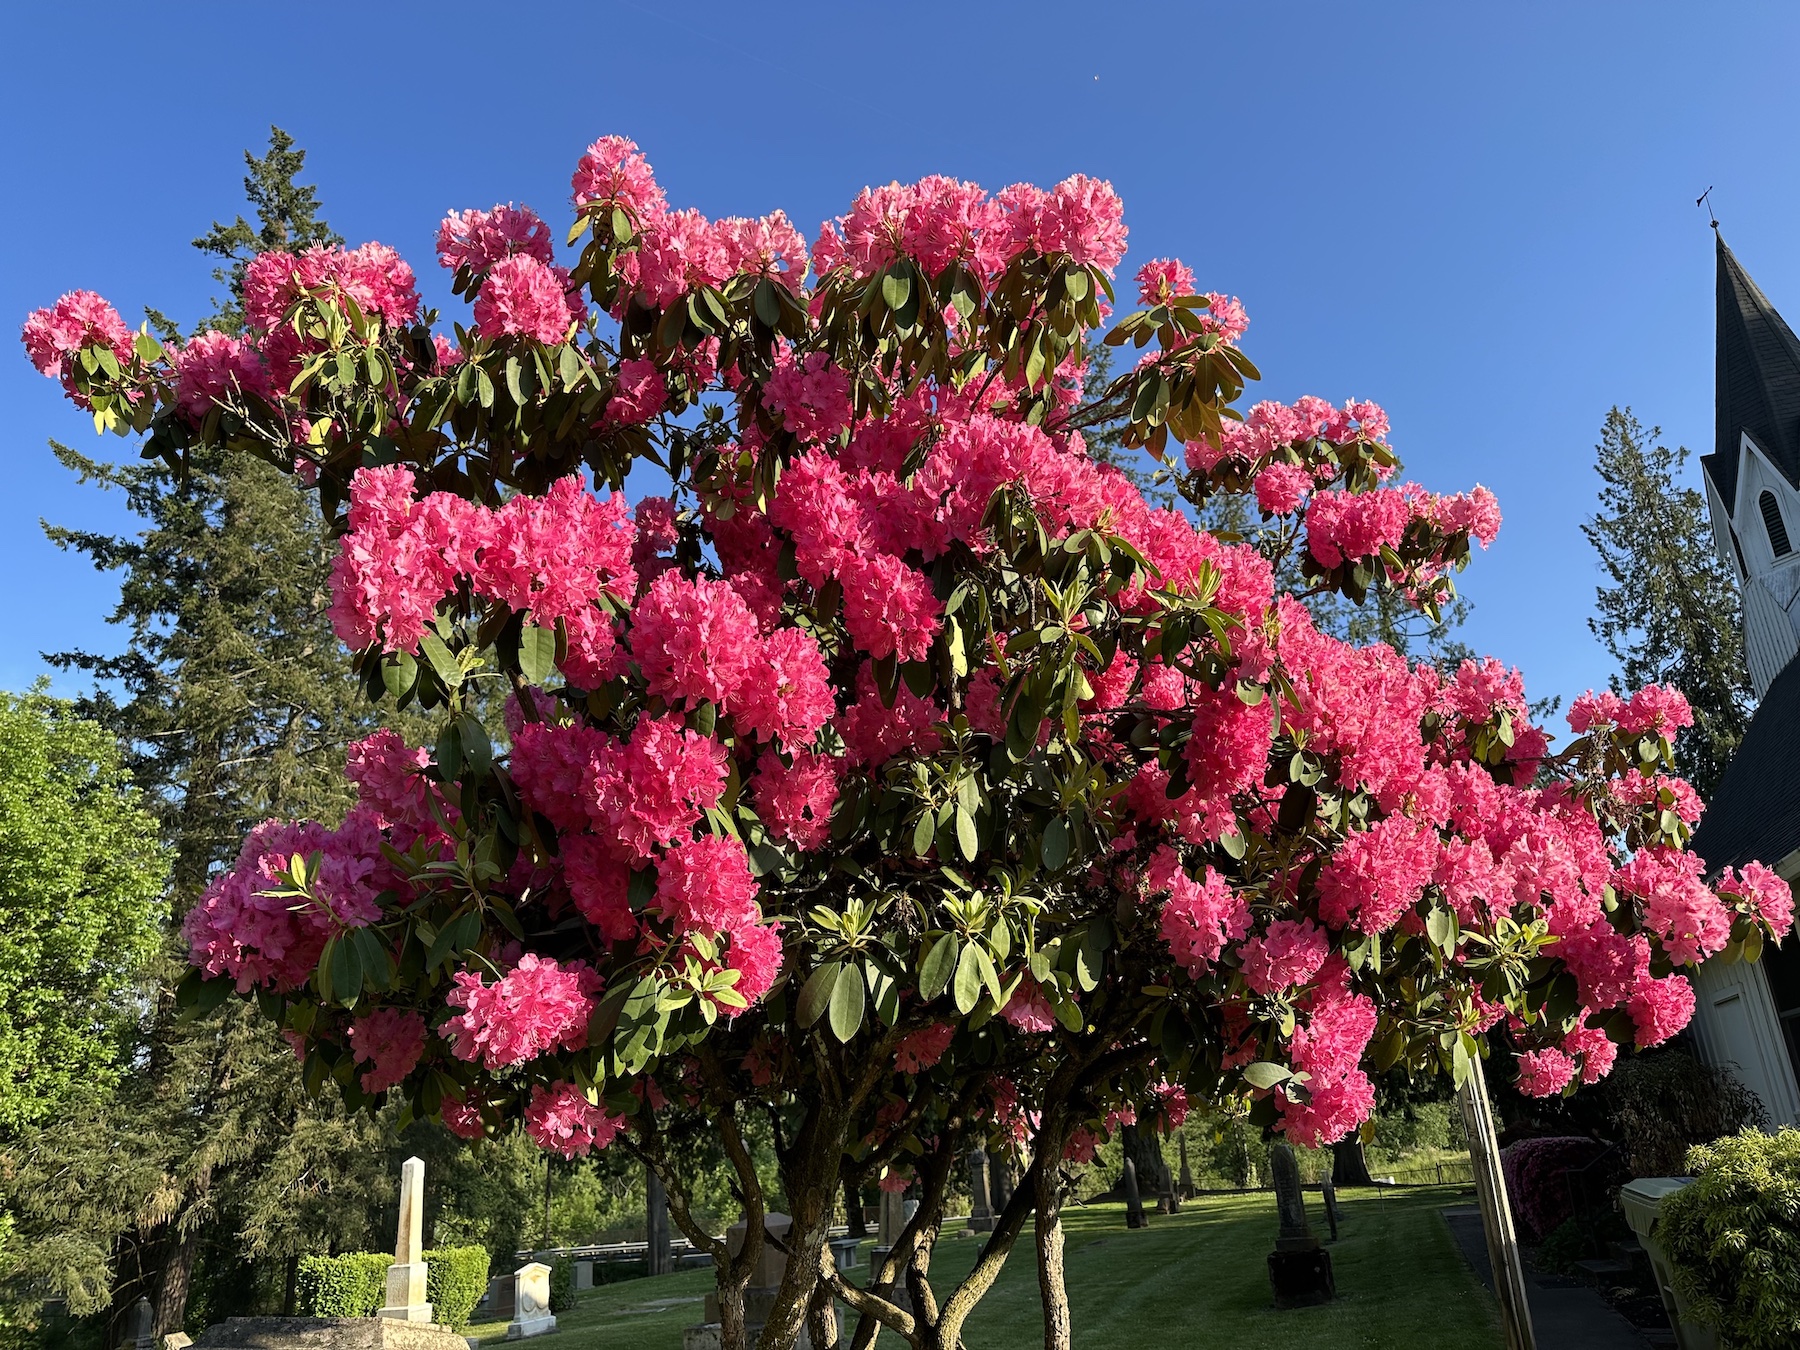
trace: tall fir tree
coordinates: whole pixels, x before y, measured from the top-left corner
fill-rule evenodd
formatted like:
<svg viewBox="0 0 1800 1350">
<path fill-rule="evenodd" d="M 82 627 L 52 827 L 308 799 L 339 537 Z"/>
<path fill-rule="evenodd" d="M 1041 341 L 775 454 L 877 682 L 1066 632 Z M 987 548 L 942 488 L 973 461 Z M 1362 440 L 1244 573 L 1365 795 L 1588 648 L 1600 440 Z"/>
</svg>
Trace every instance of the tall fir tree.
<svg viewBox="0 0 1800 1350">
<path fill-rule="evenodd" d="M 1596 451 L 1600 509 L 1582 528 L 1597 554 L 1606 581 L 1597 588 L 1597 612 L 1589 627 L 1619 665 L 1610 686 L 1621 694 L 1655 681 L 1680 688 L 1693 707 L 1695 722 L 1676 742 L 1677 766 L 1704 798 L 1710 797 L 1746 730 L 1755 703 L 1743 654 L 1738 586 L 1734 573 L 1716 553 L 1702 493 L 1678 481 L 1690 455 L 1686 447 L 1668 448 L 1660 443 L 1660 428 L 1644 429 L 1629 408 L 1613 407 L 1607 415 Z"/>
<path fill-rule="evenodd" d="M 305 1244 L 295 1216 L 330 1211 L 298 1201 L 337 1188 L 342 1208 L 366 1213 L 385 1179 L 369 1179 L 363 1156 L 385 1142 L 374 1121 L 306 1101 L 290 1051 L 253 1010 L 233 999 L 212 1016 L 184 1020 L 175 1008 L 174 983 L 182 969 L 179 921 L 254 824 L 271 815 L 335 820 L 350 802 L 342 770 L 345 745 L 372 726 L 327 615 L 331 539 L 313 497 L 291 477 L 245 454 L 197 454 L 180 477 L 158 462 L 112 464 L 56 445 L 55 455 L 82 480 L 120 493 L 143 529 L 130 536 L 44 526 L 51 540 L 121 578 L 120 601 L 110 619 L 127 634 L 122 653 L 64 652 L 47 659 L 96 680 L 80 710 L 113 731 L 158 822 L 172 862 L 167 943 L 150 978 L 138 1042 L 126 1052 L 132 1069 L 116 1094 L 93 1111 L 20 1139 L 11 1147 L 10 1211 L 25 1245 L 23 1276 L 66 1296 L 73 1311 L 109 1309 L 109 1342 L 138 1296 L 151 1298 L 158 1335 L 183 1329 L 200 1252 L 248 1248 Z M 247 155 L 245 187 L 257 221 L 215 225 L 195 246 L 223 262 L 215 274 L 228 291 L 200 328 L 239 327 L 243 266 L 262 249 L 336 243 L 312 187 L 296 183 L 305 155 L 276 127 L 266 156 Z M 321 1247 L 344 1235 L 317 1233 Z"/>
</svg>

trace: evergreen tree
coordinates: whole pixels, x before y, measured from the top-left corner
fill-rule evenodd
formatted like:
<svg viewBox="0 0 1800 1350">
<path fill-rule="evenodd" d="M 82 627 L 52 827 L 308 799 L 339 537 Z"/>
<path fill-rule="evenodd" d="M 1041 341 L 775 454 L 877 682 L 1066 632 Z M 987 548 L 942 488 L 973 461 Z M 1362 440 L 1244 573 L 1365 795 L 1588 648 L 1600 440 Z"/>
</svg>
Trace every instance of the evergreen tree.
<svg viewBox="0 0 1800 1350">
<path fill-rule="evenodd" d="M 185 1021 L 177 1012 L 172 984 L 182 970 L 179 921 L 256 822 L 273 815 L 335 820 L 350 803 L 343 767 L 345 744 L 371 729 L 370 715 L 327 618 L 330 537 L 315 500 L 294 479 L 241 452 L 196 452 L 182 477 L 158 461 L 114 465 L 57 445 L 55 455 L 83 481 L 120 492 L 143 528 L 135 535 L 108 535 L 45 524 L 50 539 L 122 578 L 119 603 L 110 619 L 126 632 L 122 653 L 53 653 L 51 663 L 90 674 L 97 684 L 80 709 L 116 734 L 171 856 L 170 928 L 123 1085 L 94 1109 L 17 1141 L 9 1206 L 25 1248 L 17 1277 L 40 1292 L 61 1294 L 77 1314 L 109 1307 L 113 1334 L 138 1296 L 152 1299 L 159 1334 L 184 1328 L 196 1259 L 203 1250 L 324 1247 L 345 1234 L 308 1229 L 303 1220 L 334 1209 L 300 1202 L 322 1190 L 361 1214 L 371 1188 L 391 1187 L 392 1169 L 372 1182 L 362 1169 L 385 1163 L 383 1133 L 372 1119 L 306 1101 L 291 1052 L 267 1024 L 234 999 L 213 1015 Z M 278 127 L 263 158 L 247 155 L 246 189 L 258 223 L 215 224 L 195 245 L 228 263 L 214 273 L 231 291 L 202 327 L 236 328 L 244 264 L 260 249 L 336 242 L 311 188 L 294 183 L 305 156 Z"/>
<path fill-rule="evenodd" d="M 1600 509 L 1583 527 L 1608 581 L 1597 588 L 1597 612 L 1589 626 L 1619 665 L 1610 686 L 1621 694 L 1655 681 L 1679 688 L 1693 707 L 1695 722 L 1676 742 L 1677 766 L 1704 798 L 1710 796 L 1746 730 L 1754 702 L 1743 654 L 1736 577 L 1714 550 L 1702 492 L 1677 482 L 1690 451 L 1659 444 L 1660 428 L 1644 429 L 1629 409 L 1612 408 L 1607 415 L 1596 451 Z"/>
</svg>

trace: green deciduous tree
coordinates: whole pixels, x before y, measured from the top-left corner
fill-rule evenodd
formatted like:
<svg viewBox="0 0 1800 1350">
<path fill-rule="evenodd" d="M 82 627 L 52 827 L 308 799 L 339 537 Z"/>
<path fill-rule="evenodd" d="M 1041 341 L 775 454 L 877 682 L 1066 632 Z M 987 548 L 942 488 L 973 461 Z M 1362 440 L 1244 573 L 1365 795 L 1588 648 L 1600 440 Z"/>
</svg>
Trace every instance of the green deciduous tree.
<svg viewBox="0 0 1800 1350">
<path fill-rule="evenodd" d="M 116 743 L 101 726 L 74 716 L 69 705 L 36 692 L 22 697 L 0 694 L 0 1137 L 47 1120 L 104 1091 L 118 1069 L 121 1040 L 130 1024 L 137 975 L 156 945 L 165 861 L 151 820 L 122 768 Z"/>
<path fill-rule="evenodd" d="M 1679 482 L 1690 451 L 1659 444 L 1660 428 L 1645 429 L 1628 408 L 1613 407 L 1607 415 L 1596 451 L 1596 468 L 1601 480 L 1600 509 L 1582 528 L 1597 553 L 1606 580 L 1597 590 L 1597 612 L 1589 626 L 1619 665 L 1610 686 L 1621 693 L 1655 681 L 1679 688 L 1692 706 L 1695 722 L 1676 743 L 1677 766 L 1704 797 L 1710 795 L 1746 730 L 1754 702 L 1743 657 L 1737 579 L 1713 549 L 1702 492 Z"/>
</svg>

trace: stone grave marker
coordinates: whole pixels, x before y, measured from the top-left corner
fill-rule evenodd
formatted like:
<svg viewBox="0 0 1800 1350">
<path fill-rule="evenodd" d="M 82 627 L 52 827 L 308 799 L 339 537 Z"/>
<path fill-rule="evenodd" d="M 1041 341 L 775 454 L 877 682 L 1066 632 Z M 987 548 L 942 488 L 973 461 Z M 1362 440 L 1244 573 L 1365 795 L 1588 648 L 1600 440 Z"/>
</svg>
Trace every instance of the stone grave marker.
<svg viewBox="0 0 1800 1350">
<path fill-rule="evenodd" d="M 1195 1187 L 1189 1163 L 1187 1144 L 1185 1135 L 1178 1136 L 1180 1167 L 1179 1194 L 1182 1199 L 1191 1199 L 1195 1193 Z"/>
<path fill-rule="evenodd" d="M 154 1350 L 155 1344 L 154 1326 L 155 1316 L 153 1306 L 146 1297 L 141 1297 L 132 1305 L 126 1336 L 133 1350 Z"/>
<path fill-rule="evenodd" d="M 1288 1144 L 1279 1141 L 1269 1151 L 1280 1225 L 1275 1250 L 1267 1259 L 1275 1304 L 1279 1308 L 1309 1306 L 1329 1301 L 1336 1295 L 1329 1254 L 1323 1250 L 1308 1226 L 1296 1157 Z"/>
<path fill-rule="evenodd" d="M 974 1232 L 991 1232 L 996 1224 L 990 1195 L 988 1178 L 989 1174 L 988 1158 L 984 1148 L 978 1144 L 968 1154 L 968 1162 L 972 1202 L 968 1228 Z"/>
<path fill-rule="evenodd" d="M 573 1288 L 578 1291 L 584 1291 L 591 1290 L 594 1286 L 594 1260 L 583 1259 L 574 1262 L 573 1273 Z"/>
<path fill-rule="evenodd" d="M 549 1333 L 556 1330 L 557 1321 L 550 1307 L 550 1266 L 540 1262 L 532 1262 L 520 1268 L 515 1275 L 515 1309 L 513 1319 L 507 1326 L 506 1339 L 510 1341 Z"/>
<path fill-rule="evenodd" d="M 378 1317 L 398 1321 L 428 1323 L 433 1322 L 433 1309 L 427 1298 L 428 1267 L 422 1256 L 422 1239 L 424 1162 L 413 1156 L 402 1165 L 396 1243 L 394 1251 L 394 1264 L 389 1267 L 386 1278 L 386 1304 L 378 1312 Z"/>
<path fill-rule="evenodd" d="M 654 1276 L 671 1273 L 675 1268 L 671 1246 L 670 1221 L 666 1191 L 661 1180 L 652 1169 L 646 1168 L 646 1216 L 647 1274 Z"/>
<path fill-rule="evenodd" d="M 1334 1182 L 1328 1175 L 1322 1184 L 1322 1198 L 1330 1235 L 1330 1241 L 1335 1242 L 1338 1238 L 1339 1212 Z"/>
<path fill-rule="evenodd" d="M 483 1308 L 491 1320 L 511 1320 L 516 1310 L 516 1275 L 512 1273 L 493 1276 L 490 1280 Z"/>
</svg>

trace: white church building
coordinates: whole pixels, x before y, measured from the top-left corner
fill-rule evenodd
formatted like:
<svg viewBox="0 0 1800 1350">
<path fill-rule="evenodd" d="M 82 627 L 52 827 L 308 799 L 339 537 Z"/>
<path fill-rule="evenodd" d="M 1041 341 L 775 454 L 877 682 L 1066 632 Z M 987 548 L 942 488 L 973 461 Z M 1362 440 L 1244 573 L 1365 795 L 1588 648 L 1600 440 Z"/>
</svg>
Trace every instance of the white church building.
<svg viewBox="0 0 1800 1350">
<path fill-rule="evenodd" d="M 1792 883 L 1800 876 L 1800 659 L 1800 442 L 1800 342 L 1720 238 L 1717 243 L 1716 445 L 1701 461 L 1716 547 L 1741 584 L 1746 659 L 1758 705 L 1747 734 L 1709 802 L 1692 844 L 1712 872 L 1758 860 Z M 1800 1125 L 1800 945 L 1792 934 L 1755 963 L 1708 961 L 1695 976 L 1698 1003 L 1691 1032 L 1704 1059 L 1733 1071 L 1762 1101 L 1773 1125 Z"/>
</svg>

